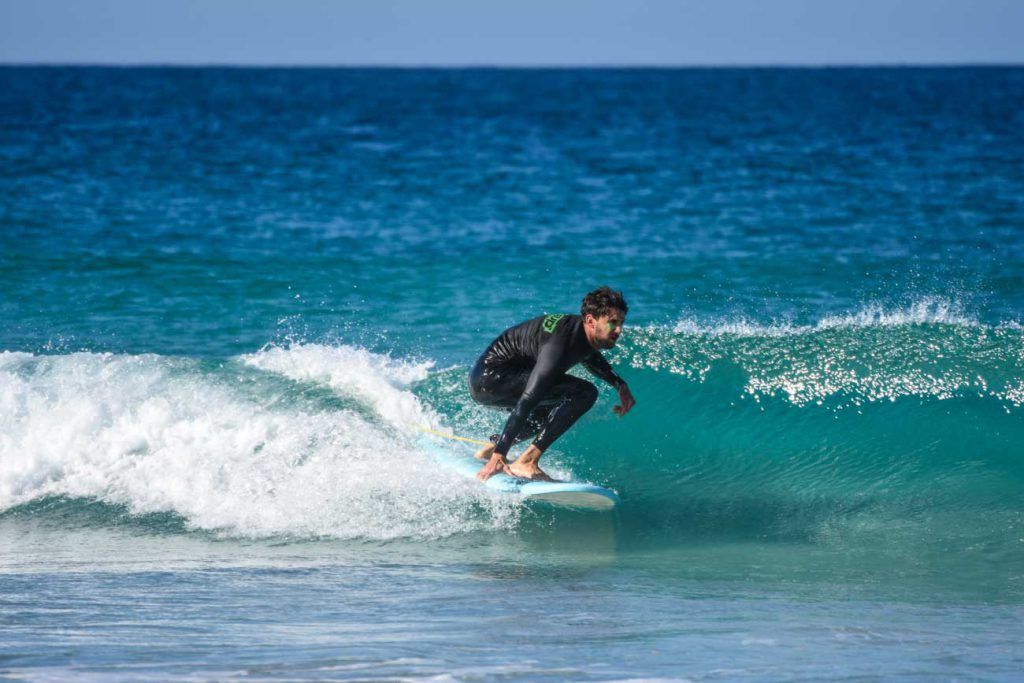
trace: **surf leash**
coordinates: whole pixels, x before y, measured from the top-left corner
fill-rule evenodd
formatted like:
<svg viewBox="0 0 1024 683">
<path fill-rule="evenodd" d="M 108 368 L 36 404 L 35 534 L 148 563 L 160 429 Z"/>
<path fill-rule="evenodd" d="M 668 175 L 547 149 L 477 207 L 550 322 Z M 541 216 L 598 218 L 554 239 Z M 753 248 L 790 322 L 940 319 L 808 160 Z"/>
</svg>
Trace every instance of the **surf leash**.
<svg viewBox="0 0 1024 683">
<path fill-rule="evenodd" d="M 449 439 L 485 446 L 491 445 L 491 442 L 485 441 L 449 434 L 434 430 L 428 428 L 420 425 L 414 425 L 420 430 L 426 433 L 442 437 Z"/>
</svg>

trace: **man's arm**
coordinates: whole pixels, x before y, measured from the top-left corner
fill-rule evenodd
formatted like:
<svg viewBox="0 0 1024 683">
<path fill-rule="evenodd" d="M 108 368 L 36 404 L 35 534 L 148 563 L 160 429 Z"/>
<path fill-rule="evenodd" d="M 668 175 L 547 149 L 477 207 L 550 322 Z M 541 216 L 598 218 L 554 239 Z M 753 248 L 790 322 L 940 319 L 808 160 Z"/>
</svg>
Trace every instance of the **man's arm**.
<svg viewBox="0 0 1024 683">
<path fill-rule="evenodd" d="M 636 403 L 625 381 L 615 373 L 603 355 L 595 351 L 589 358 L 583 361 L 583 365 L 594 375 L 615 387 L 619 394 L 620 404 L 613 408 L 613 412 L 621 417 L 627 413 Z"/>
<path fill-rule="evenodd" d="M 589 357 L 581 362 L 589 372 L 611 385 L 617 389 L 626 384 L 624 380 L 616 374 L 607 361 L 600 352 L 594 351 Z"/>
</svg>

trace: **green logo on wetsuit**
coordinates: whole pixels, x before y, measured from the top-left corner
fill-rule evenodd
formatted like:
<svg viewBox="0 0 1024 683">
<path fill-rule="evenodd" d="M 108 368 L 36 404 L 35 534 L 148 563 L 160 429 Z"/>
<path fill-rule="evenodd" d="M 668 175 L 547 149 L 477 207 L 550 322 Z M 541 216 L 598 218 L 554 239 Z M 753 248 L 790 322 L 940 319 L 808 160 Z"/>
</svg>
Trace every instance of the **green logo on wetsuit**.
<svg viewBox="0 0 1024 683">
<path fill-rule="evenodd" d="M 545 332 L 552 333 L 555 329 L 559 320 L 565 317 L 565 314 L 551 314 L 545 316 L 542 325 L 542 327 Z"/>
</svg>

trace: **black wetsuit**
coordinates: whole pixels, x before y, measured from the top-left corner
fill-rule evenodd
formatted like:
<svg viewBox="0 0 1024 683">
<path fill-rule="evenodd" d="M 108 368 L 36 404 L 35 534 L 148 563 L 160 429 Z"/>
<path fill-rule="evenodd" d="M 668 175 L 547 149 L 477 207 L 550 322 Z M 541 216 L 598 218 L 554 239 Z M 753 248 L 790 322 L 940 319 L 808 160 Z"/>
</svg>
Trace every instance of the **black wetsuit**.
<svg viewBox="0 0 1024 683">
<path fill-rule="evenodd" d="M 501 435 L 492 436 L 496 452 L 506 456 L 511 445 L 535 435 L 534 445 L 544 451 L 597 401 L 598 391 L 591 382 L 565 374 L 573 366 L 581 362 L 592 373 L 617 388 L 625 384 L 600 353 L 588 344 L 581 316 L 552 314 L 532 319 L 506 330 L 491 343 L 469 373 L 469 387 L 472 398 L 485 406 L 512 410 Z"/>
</svg>

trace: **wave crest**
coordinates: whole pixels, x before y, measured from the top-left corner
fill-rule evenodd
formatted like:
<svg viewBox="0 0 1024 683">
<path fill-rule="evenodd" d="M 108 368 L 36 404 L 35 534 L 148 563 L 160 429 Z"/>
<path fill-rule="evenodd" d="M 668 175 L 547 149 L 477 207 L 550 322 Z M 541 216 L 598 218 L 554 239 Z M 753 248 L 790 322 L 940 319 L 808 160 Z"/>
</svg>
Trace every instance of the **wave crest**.
<svg viewBox="0 0 1024 683">
<path fill-rule="evenodd" d="M 669 328 L 653 326 L 635 332 L 618 356 L 637 368 L 663 370 L 702 382 L 724 373 L 743 378 L 742 393 L 758 400 L 778 395 L 797 405 L 833 403 L 840 407 L 910 397 L 946 399 L 963 396 L 988 396 L 1015 408 L 1022 405 L 1020 387 L 1024 381 L 1024 335 L 1020 326 L 1006 323 L 995 326 L 982 325 L 955 303 L 939 299 L 923 299 L 906 308 L 890 309 L 870 305 L 852 314 L 827 317 L 812 325 L 759 325 L 743 319 L 711 324 L 700 323 L 688 318 Z"/>
</svg>

